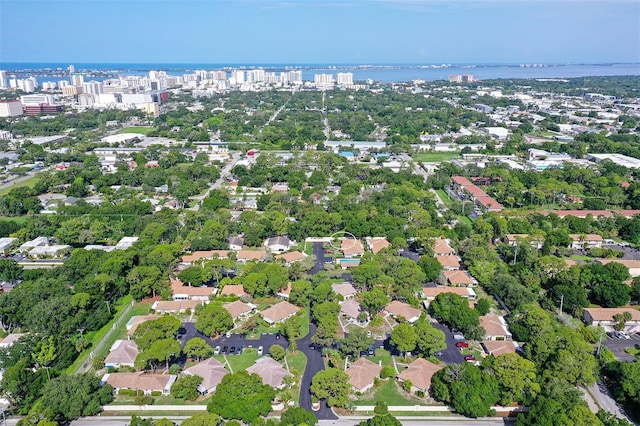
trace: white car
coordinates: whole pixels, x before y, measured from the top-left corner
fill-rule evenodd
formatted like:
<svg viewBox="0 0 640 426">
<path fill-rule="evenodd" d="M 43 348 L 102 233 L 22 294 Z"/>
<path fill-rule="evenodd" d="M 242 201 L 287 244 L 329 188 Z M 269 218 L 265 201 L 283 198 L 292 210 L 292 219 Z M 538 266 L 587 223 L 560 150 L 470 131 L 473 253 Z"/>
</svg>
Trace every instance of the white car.
<svg viewBox="0 0 640 426">
<path fill-rule="evenodd" d="M 263 346 L 259 346 L 258 349 L 258 355 L 262 355 L 263 353 L 263 348 L 264 350 Z"/>
<path fill-rule="evenodd" d="M 621 339 L 631 339 L 630 335 L 625 332 L 621 331 L 617 331 L 615 334 L 615 336 Z"/>
<path fill-rule="evenodd" d="M 216 355 L 220 354 L 221 347 L 220 346 L 216 346 L 214 350 L 214 354 Z"/>
</svg>

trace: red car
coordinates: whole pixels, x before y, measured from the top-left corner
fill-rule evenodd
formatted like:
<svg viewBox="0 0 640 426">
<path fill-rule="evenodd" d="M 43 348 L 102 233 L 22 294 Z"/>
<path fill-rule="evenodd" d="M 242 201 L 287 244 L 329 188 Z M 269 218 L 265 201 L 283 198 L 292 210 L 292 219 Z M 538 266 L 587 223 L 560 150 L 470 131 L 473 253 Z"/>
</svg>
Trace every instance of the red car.
<svg viewBox="0 0 640 426">
<path fill-rule="evenodd" d="M 325 254 L 333 254 L 332 250 L 326 249 L 325 252 Z"/>
<path fill-rule="evenodd" d="M 469 344 L 465 342 L 457 342 L 456 345 L 456 347 L 461 348 L 468 348 L 469 346 Z"/>
<path fill-rule="evenodd" d="M 465 361 L 472 362 L 476 361 L 476 360 L 475 356 L 471 355 L 464 357 Z"/>
</svg>

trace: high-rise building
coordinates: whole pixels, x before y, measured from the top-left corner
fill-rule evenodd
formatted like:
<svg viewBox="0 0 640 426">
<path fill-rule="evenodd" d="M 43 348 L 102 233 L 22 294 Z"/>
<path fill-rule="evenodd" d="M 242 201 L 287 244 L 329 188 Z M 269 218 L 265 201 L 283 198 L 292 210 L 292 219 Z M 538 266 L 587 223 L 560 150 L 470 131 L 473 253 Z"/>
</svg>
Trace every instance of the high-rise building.
<svg viewBox="0 0 640 426">
<path fill-rule="evenodd" d="M 288 72 L 288 79 L 291 84 L 302 84 L 303 82 L 302 71 L 300 70 L 293 70 Z"/>
<path fill-rule="evenodd" d="M 83 75 L 78 74 L 75 74 L 71 75 L 71 83 L 73 86 L 80 87 L 82 86 L 84 82 L 84 78 Z"/>
<path fill-rule="evenodd" d="M 7 75 L 5 70 L 0 70 L 0 88 L 7 88 Z"/>
<path fill-rule="evenodd" d="M 337 84 L 342 85 L 352 85 L 353 83 L 353 73 L 337 73 Z"/>
<path fill-rule="evenodd" d="M 76 73 L 75 72 L 75 66 L 73 65 L 69 65 L 67 69 L 70 74 Z"/>
<path fill-rule="evenodd" d="M 245 81 L 245 72 L 241 70 L 233 70 L 232 73 L 232 78 L 235 79 L 235 84 L 243 84 Z"/>
<path fill-rule="evenodd" d="M 0 117 L 7 117 L 18 116 L 23 114 L 23 110 L 22 103 L 18 100 L 0 100 Z"/>
<path fill-rule="evenodd" d="M 82 85 L 83 91 L 83 93 L 91 94 L 94 95 L 102 93 L 102 85 L 100 82 L 94 81 L 89 81 L 91 82 L 86 82 Z"/>
<path fill-rule="evenodd" d="M 315 74 L 314 77 L 314 83 L 317 85 L 324 85 L 331 84 L 334 82 L 333 75 L 331 74 Z"/>
</svg>

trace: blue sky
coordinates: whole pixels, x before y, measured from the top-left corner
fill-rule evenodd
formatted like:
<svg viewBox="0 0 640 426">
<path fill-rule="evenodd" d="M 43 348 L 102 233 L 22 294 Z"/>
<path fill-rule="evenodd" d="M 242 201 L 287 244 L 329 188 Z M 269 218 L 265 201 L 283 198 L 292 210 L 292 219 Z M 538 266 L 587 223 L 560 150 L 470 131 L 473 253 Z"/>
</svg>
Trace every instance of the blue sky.
<svg viewBox="0 0 640 426">
<path fill-rule="evenodd" d="M 498 0 L 486 1 L 464 0 L 190 0 L 39 0 L 0 0 L 0 62 L 34 62 L 241 63 L 254 64 L 277 63 L 331 63 L 364 64 L 409 63 L 430 64 L 453 63 L 579 63 L 640 62 L 640 0 Z"/>
</svg>

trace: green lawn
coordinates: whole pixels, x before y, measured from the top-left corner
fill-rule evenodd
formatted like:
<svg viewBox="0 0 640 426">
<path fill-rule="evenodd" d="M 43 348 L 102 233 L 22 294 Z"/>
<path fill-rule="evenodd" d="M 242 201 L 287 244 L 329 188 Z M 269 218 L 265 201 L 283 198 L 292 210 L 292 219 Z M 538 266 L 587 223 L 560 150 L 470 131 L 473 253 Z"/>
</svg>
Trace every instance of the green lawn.
<svg viewBox="0 0 640 426">
<path fill-rule="evenodd" d="M 289 353 L 286 357 L 289 367 L 290 371 L 297 371 L 298 375 L 298 384 L 292 388 L 295 403 L 299 403 L 300 390 L 299 383 L 306 367 L 307 361 L 306 357 L 302 351 L 298 350 L 295 355 Z"/>
<path fill-rule="evenodd" d="M 247 348 L 242 354 L 238 355 L 226 355 L 226 358 L 234 373 L 240 371 L 242 371 L 254 364 L 257 359 L 261 357 L 257 352 L 257 348 Z M 225 364 L 225 356 L 221 355 L 215 355 L 214 357 L 221 362 Z"/>
<path fill-rule="evenodd" d="M 209 402 L 207 398 L 196 401 L 187 401 L 182 399 L 176 398 L 170 395 L 162 395 L 160 396 L 153 397 L 154 399 L 153 405 L 205 405 Z M 110 404 L 115 405 L 135 405 L 135 397 L 129 396 L 120 395 L 116 395 L 114 401 Z"/>
<path fill-rule="evenodd" d="M 451 199 L 447 193 L 443 190 L 436 190 L 437 193 L 440 198 L 447 208 L 451 208 L 452 204 L 453 204 Z"/>
<path fill-rule="evenodd" d="M 135 126 L 137 127 L 130 127 L 122 129 L 117 132 L 118 134 L 127 133 L 136 133 L 146 135 L 150 132 L 153 131 L 158 130 L 154 127 L 141 127 Z"/>
<path fill-rule="evenodd" d="M 117 312 L 112 320 L 96 332 L 91 332 L 86 334 L 86 338 L 91 341 L 91 345 L 85 350 L 67 370 L 67 374 L 75 374 L 82 364 L 88 357 L 90 353 L 96 346 L 106 335 L 111 328 L 113 324 L 131 302 L 132 300 L 131 296 L 126 296 L 119 300 L 115 307 L 112 305 L 111 309 L 117 309 Z M 144 315 L 148 313 L 150 308 L 150 304 L 145 304 L 137 303 L 130 311 L 117 328 L 116 328 L 97 355 L 105 356 L 115 341 L 124 338 L 126 334 L 126 324 L 131 317 L 137 315 Z"/>
<path fill-rule="evenodd" d="M 23 181 L 10 186 L 1 190 L 0 191 L 0 196 L 3 196 L 9 193 L 12 189 L 22 187 L 26 187 L 33 188 L 40 179 L 38 176 L 34 176 L 30 178 Z"/>
<path fill-rule="evenodd" d="M 425 405 L 424 402 L 416 398 L 411 398 L 407 399 L 401 392 L 394 379 L 389 379 L 378 387 L 374 389 L 373 394 L 365 396 L 366 399 L 361 399 L 353 401 L 356 406 L 363 405 L 374 405 L 379 401 L 383 401 L 390 406 L 406 406 Z"/>
<path fill-rule="evenodd" d="M 30 217 L 26 215 L 24 216 L 6 217 L 4 216 L 0 217 L 0 221 L 13 221 L 17 223 L 19 225 L 23 225 Z"/>
<path fill-rule="evenodd" d="M 392 359 L 391 355 L 388 350 L 382 349 L 376 349 L 375 352 L 375 356 L 371 357 L 366 357 L 370 360 L 375 363 L 377 363 L 381 362 L 382 366 L 391 365 L 392 365 Z"/>
<path fill-rule="evenodd" d="M 461 223 L 465 223 L 469 225 L 472 225 L 473 223 L 471 219 L 466 216 L 462 216 L 460 215 L 456 217 Z"/>
<path fill-rule="evenodd" d="M 428 153 L 421 153 L 413 155 L 413 160 L 419 162 L 441 162 L 461 158 L 459 154 L 455 153 L 447 152 L 432 152 Z"/>
</svg>

